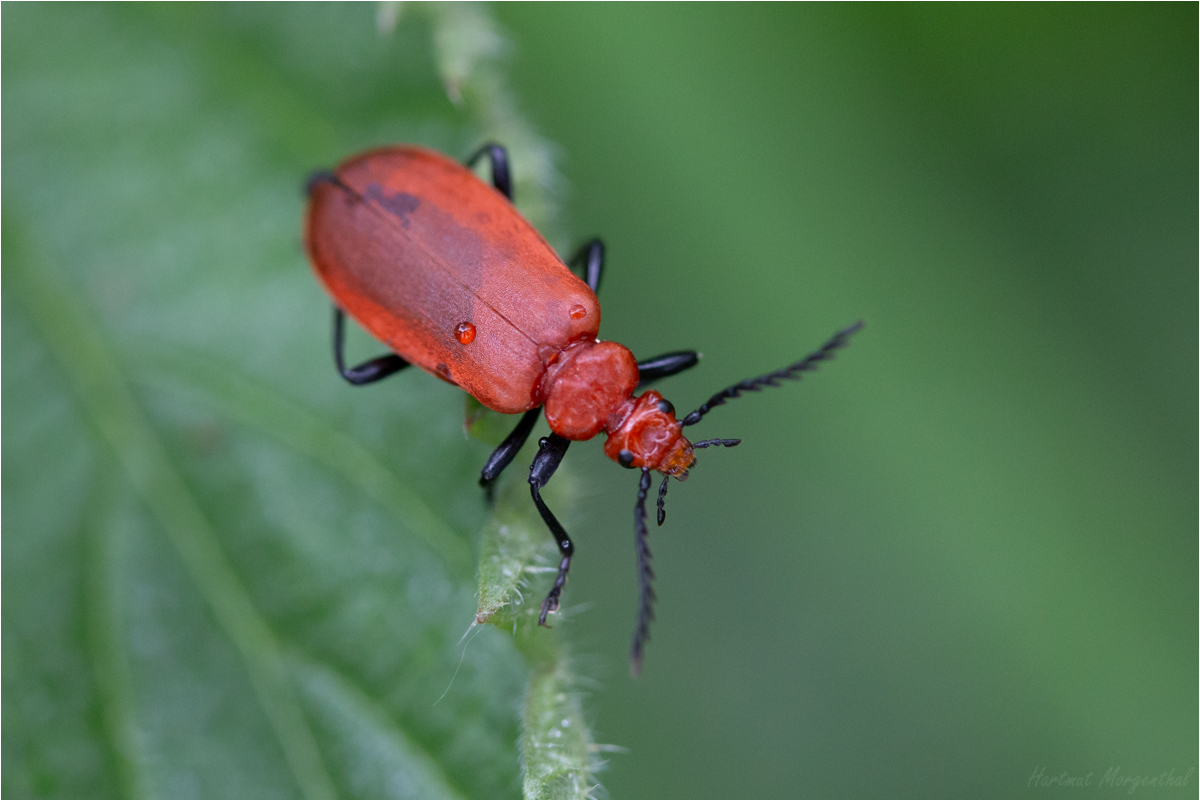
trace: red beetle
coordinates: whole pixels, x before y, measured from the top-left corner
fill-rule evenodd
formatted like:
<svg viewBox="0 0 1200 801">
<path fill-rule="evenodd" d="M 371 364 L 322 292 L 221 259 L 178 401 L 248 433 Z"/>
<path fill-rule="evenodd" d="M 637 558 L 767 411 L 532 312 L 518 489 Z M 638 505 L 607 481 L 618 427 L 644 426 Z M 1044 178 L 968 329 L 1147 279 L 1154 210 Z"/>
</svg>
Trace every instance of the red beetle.
<svg viewBox="0 0 1200 801">
<path fill-rule="evenodd" d="M 685 480 L 699 447 L 737 445 L 739 440 L 688 441 L 681 431 L 727 399 L 795 378 L 832 356 L 862 324 L 843 329 L 817 351 L 786 368 L 730 386 L 678 421 L 673 406 L 654 390 L 635 397 L 639 386 L 693 367 L 699 359 L 694 351 L 673 352 L 639 363 L 625 346 L 599 340 L 600 308 L 595 294 L 602 274 L 604 249 L 599 239 L 588 243 L 570 262 L 582 267 L 586 281 L 573 273 L 533 227 L 514 209 L 506 150 L 489 143 L 462 165 L 433 151 L 411 146 L 383 148 L 353 156 L 332 172 L 315 173 L 310 179 L 305 243 L 312 266 L 334 302 L 334 355 L 338 372 L 353 385 L 368 385 L 412 364 L 467 391 L 487 407 L 503 413 L 524 413 L 520 423 L 488 459 L 479 482 L 488 489 L 526 441 L 542 407 L 553 434 L 542 439 L 529 476 L 532 499 L 557 541 L 562 557 L 555 583 L 541 606 L 540 625 L 557 608 L 573 554 L 573 543 L 539 493 L 555 471 L 571 442 L 606 433 L 605 453 L 624 467 L 642 469 L 635 515 L 641 599 L 631 652 L 636 673 L 653 613 L 645 505 L 652 469 L 665 475 L 658 497 L 658 521 L 661 526 L 668 480 Z M 342 349 L 343 311 L 394 352 L 346 369 Z M 469 168 L 486 155 L 491 163 L 493 186 L 486 185 Z"/>
</svg>

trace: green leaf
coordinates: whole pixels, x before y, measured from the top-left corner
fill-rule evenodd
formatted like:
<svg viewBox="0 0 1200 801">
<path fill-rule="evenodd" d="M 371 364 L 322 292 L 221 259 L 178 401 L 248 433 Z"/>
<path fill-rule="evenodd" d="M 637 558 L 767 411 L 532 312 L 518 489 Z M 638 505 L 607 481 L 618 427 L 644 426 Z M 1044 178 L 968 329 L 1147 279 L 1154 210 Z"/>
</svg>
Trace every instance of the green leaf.
<svg viewBox="0 0 1200 801">
<path fill-rule="evenodd" d="M 525 763 L 524 790 L 526 798 L 576 798 L 591 797 L 595 788 L 592 778 L 596 768 L 591 759 L 592 744 L 584 723 L 579 694 L 573 691 L 576 680 L 564 660 L 556 660 L 535 671 L 527 696 L 521 748 Z"/>
<path fill-rule="evenodd" d="M 530 538 L 515 569 L 526 578 L 554 548 L 527 497 L 489 512 L 475 481 L 488 446 L 464 438 L 460 391 L 413 371 L 366 390 L 348 387 L 329 364 L 329 304 L 306 266 L 299 240 L 304 175 L 372 144 L 409 140 L 462 156 L 487 138 L 510 146 L 520 208 L 554 238 L 554 151 L 518 114 L 499 73 L 504 40 L 479 6 L 356 6 L 253 7 L 26 6 L 6 12 L 4 32 L 3 398 L 8 419 L 3 442 L 3 793 L 12 796 L 506 796 L 531 793 L 582 794 L 591 789 L 590 742 L 557 630 L 476 628 L 476 531 L 485 530 L 486 549 L 514 551 L 496 535 L 501 518 Z M 544 747 L 552 719 L 570 720 L 569 748 Z M 349 349 L 370 356 L 380 347 L 355 332 Z M 570 474 L 556 480 L 558 505 L 569 502 Z M 501 497 L 518 497 L 521 476 L 512 476 Z"/>
</svg>

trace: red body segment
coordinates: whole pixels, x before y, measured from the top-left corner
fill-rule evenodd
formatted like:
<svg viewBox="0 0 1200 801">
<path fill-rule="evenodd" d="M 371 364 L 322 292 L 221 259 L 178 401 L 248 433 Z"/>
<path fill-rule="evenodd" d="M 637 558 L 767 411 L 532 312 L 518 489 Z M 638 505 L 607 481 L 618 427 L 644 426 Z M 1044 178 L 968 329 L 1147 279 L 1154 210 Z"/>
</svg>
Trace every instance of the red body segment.
<svg viewBox="0 0 1200 801">
<path fill-rule="evenodd" d="M 496 412 L 518 413 L 543 405 L 552 430 L 570 440 L 584 440 L 607 432 L 606 454 L 628 467 L 650 467 L 683 480 L 695 457 L 671 409 L 655 391 L 635 399 L 639 368 L 631 352 L 617 343 L 597 341 L 601 308 L 588 285 L 568 269 L 540 235 L 499 192 L 457 162 L 425 149 L 402 146 L 365 152 L 342 163 L 332 178 L 318 181 L 311 189 L 305 241 L 312 266 L 336 304 L 403 359 L 462 388 Z"/>
<path fill-rule="evenodd" d="M 606 429 L 613 411 L 628 398 L 637 387 L 639 374 L 636 361 L 629 350 L 614 342 L 582 342 L 564 351 L 560 359 L 550 366 L 543 380 L 546 418 L 552 429 L 569 440 L 589 440 Z"/>
<path fill-rule="evenodd" d="M 637 398 L 628 398 L 612 412 L 608 427 L 609 437 L 604 446 L 605 454 L 619 462 L 622 450 L 632 454 L 629 467 L 650 467 L 683 481 L 695 460 L 692 444 L 681 434 L 682 425 L 675 419 L 673 410 L 658 392 L 651 390 Z"/>
</svg>

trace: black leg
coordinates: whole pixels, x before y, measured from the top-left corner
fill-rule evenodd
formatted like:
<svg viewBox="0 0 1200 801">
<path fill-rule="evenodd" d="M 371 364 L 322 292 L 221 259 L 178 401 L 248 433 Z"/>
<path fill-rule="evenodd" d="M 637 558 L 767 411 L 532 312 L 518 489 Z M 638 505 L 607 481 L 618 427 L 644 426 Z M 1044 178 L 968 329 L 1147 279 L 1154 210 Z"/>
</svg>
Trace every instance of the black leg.
<svg viewBox="0 0 1200 801">
<path fill-rule="evenodd" d="M 583 267 L 583 277 L 594 293 L 598 293 L 598 289 L 602 278 L 605 252 L 603 243 L 599 238 L 594 238 L 578 250 L 568 261 L 568 265 L 573 269 Z"/>
<path fill-rule="evenodd" d="M 644 646 L 649 637 L 649 626 L 654 618 L 653 604 L 656 598 L 652 585 L 655 576 L 650 564 L 652 556 L 648 543 L 645 502 L 651 483 L 650 469 L 644 467 L 639 482 L 639 487 L 635 509 L 635 545 L 637 560 L 639 583 L 639 607 L 636 625 L 631 648 L 631 673 L 636 677 L 640 672 Z"/>
<path fill-rule="evenodd" d="M 310 173 L 306 180 L 305 187 L 305 194 L 311 195 L 316 186 L 322 183 L 329 183 L 342 189 L 352 194 L 356 194 L 340 180 L 334 172 L 327 170 L 317 170 Z"/>
<path fill-rule="evenodd" d="M 336 368 L 345 380 L 353 385 L 359 386 L 377 382 L 411 365 L 397 354 L 384 355 L 347 369 L 344 364 L 343 345 L 344 313 L 334 306 L 333 335 L 334 355 Z"/>
<path fill-rule="evenodd" d="M 539 440 L 539 451 L 530 469 L 529 479 L 531 494 L 541 516 L 556 539 L 562 557 L 554 585 L 542 604 L 538 624 L 544 626 L 547 614 L 558 609 L 562 589 L 565 583 L 574 549 L 570 537 L 542 499 L 540 493 L 540 488 L 546 484 L 558 467 L 571 442 L 555 433 Z"/>
<path fill-rule="evenodd" d="M 499 446 L 490 455 L 481 472 L 479 483 L 486 491 L 489 502 L 493 500 L 494 483 L 503 470 L 508 466 L 526 442 L 539 415 L 541 407 L 537 407 L 526 412 L 513 430 Z"/>
<path fill-rule="evenodd" d="M 639 375 L 639 387 L 654 381 L 677 374 L 693 367 L 699 362 L 699 355 L 694 351 L 677 351 L 644 360 L 638 363 Z"/>
<path fill-rule="evenodd" d="M 489 159 L 491 166 L 493 186 L 512 202 L 513 196 L 507 151 L 504 147 L 495 143 L 487 143 L 478 150 L 466 161 L 466 165 L 473 168 L 480 158 L 486 155 Z"/>
<path fill-rule="evenodd" d="M 850 337 L 861 329 L 865 323 L 861 320 L 838 332 L 818 350 L 801 360 L 779 370 L 740 382 L 725 389 L 711 397 L 707 402 L 686 416 L 680 421 L 683 426 L 694 425 L 714 407 L 725 404 L 728 399 L 740 397 L 743 392 L 751 391 L 758 392 L 764 387 L 777 386 L 780 380 L 800 380 L 806 372 L 814 371 L 822 362 L 832 360 L 835 356 L 837 350 L 846 346 Z"/>
</svg>

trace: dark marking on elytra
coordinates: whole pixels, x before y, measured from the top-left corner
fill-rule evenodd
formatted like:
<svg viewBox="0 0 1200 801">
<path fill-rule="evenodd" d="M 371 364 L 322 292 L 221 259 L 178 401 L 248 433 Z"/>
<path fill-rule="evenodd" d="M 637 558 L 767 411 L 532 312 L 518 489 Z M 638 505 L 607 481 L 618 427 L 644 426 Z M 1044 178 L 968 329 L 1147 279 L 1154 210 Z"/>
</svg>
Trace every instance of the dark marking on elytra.
<svg viewBox="0 0 1200 801">
<path fill-rule="evenodd" d="M 439 362 L 436 366 L 436 370 L 438 374 L 442 376 L 448 380 L 451 380 L 450 370 L 447 364 L 443 362 Z"/>
<path fill-rule="evenodd" d="M 418 198 L 410 194 L 401 192 L 391 196 L 385 195 L 382 187 L 376 183 L 369 183 L 364 196 L 376 202 L 386 211 L 397 217 L 404 229 L 408 229 L 410 224 L 408 217 L 419 207 L 420 203 Z"/>
</svg>

